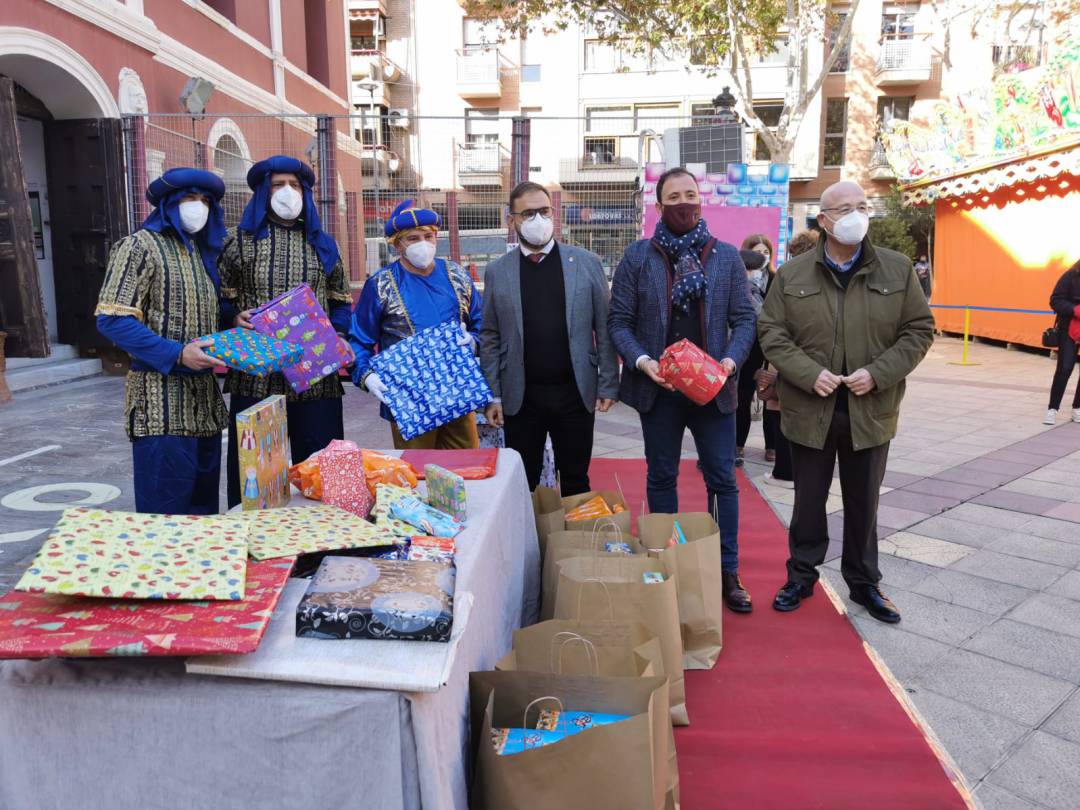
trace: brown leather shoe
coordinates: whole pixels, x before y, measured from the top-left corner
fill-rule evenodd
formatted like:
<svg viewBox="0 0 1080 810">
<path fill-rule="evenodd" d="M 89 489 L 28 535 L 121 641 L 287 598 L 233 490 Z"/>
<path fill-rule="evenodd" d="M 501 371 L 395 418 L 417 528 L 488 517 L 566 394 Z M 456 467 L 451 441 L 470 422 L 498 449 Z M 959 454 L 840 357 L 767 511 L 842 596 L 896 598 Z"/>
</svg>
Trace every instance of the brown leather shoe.
<svg viewBox="0 0 1080 810">
<path fill-rule="evenodd" d="M 739 613 L 748 613 L 752 611 L 752 600 L 750 595 L 744 587 L 738 574 L 726 572 L 722 574 L 722 591 L 725 604 L 733 611 Z"/>
<path fill-rule="evenodd" d="M 765 449 L 765 461 L 768 463 L 774 463 L 776 459 L 776 454 L 774 449 Z"/>
</svg>

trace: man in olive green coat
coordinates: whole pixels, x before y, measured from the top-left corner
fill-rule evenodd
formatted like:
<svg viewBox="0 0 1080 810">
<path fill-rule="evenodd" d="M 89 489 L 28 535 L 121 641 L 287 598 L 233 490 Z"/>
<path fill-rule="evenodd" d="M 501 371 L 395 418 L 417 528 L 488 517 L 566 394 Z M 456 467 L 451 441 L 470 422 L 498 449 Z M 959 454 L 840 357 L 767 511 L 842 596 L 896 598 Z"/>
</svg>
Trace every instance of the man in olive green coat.
<svg viewBox="0 0 1080 810">
<path fill-rule="evenodd" d="M 767 360 L 778 370 L 783 433 L 791 443 L 796 498 L 789 533 L 790 556 L 787 565 L 787 581 L 774 600 L 776 610 L 791 611 L 811 595 L 829 544 L 826 503 L 837 458 L 844 504 L 842 571 L 853 601 L 866 607 L 872 617 L 891 624 L 900 621 L 900 613 L 880 591 L 876 524 L 879 492 L 907 378 L 932 345 L 934 321 L 909 259 L 894 251 L 873 247 L 867 237 L 869 208 L 864 191 L 854 182 L 838 182 L 822 195 L 818 222 L 825 236 L 815 249 L 784 264 L 770 289 L 758 325 L 760 342 Z"/>
</svg>

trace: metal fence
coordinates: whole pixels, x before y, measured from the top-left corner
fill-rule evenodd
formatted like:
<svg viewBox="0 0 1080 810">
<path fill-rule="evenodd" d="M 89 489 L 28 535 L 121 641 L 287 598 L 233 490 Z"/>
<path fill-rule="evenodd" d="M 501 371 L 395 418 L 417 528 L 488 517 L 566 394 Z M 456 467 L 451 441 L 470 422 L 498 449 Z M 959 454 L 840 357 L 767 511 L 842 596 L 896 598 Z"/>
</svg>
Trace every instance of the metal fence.
<svg viewBox="0 0 1080 810">
<path fill-rule="evenodd" d="M 711 117 L 670 116 L 666 107 L 592 109 L 584 118 L 529 117 L 527 123 L 491 110 L 470 109 L 465 117 L 414 117 L 398 111 L 376 115 L 377 106 L 352 116 L 276 115 L 272 114 L 132 116 L 124 121 L 130 223 L 136 228 L 148 211 L 143 194 L 147 182 L 174 165 L 195 165 L 220 173 L 228 189 L 224 203 L 227 226 L 236 225 L 250 194 L 244 177 L 252 163 L 274 153 L 290 154 L 311 162 L 320 181 L 316 196 L 325 229 L 337 238 L 351 278 L 357 284 L 392 257 L 383 235 L 383 224 L 395 206 L 405 198 L 438 211 L 444 217 L 438 253 L 468 265 L 478 280 L 487 262 L 507 251 L 506 204 L 515 178 L 529 178 L 549 188 L 557 213 L 556 232 L 560 239 L 598 253 L 610 274 L 628 244 L 640 237 L 643 164 L 665 160 L 664 132 L 711 124 Z M 747 137 L 747 150 L 753 152 L 753 140 Z"/>
</svg>

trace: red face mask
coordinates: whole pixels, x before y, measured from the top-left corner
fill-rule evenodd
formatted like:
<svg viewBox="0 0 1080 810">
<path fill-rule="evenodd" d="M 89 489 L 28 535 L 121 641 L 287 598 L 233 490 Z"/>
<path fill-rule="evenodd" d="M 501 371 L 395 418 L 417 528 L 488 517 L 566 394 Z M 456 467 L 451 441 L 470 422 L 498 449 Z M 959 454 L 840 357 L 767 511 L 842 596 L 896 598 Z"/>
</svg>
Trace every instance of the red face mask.
<svg viewBox="0 0 1080 810">
<path fill-rule="evenodd" d="M 672 233 L 678 236 L 688 233 L 697 225 L 701 218 L 701 203 L 679 203 L 671 205 L 663 205 L 661 211 L 661 218 L 663 222 Z"/>
</svg>

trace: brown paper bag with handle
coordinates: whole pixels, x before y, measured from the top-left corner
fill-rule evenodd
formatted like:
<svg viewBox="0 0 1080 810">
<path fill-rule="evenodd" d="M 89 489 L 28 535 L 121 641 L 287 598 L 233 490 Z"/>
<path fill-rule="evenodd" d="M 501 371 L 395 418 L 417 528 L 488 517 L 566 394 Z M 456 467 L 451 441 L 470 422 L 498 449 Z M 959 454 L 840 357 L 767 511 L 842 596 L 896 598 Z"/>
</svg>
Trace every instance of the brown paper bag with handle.
<svg viewBox="0 0 1080 810">
<path fill-rule="evenodd" d="M 476 765 L 471 805 L 482 810 L 505 810 L 509 808 L 618 808 L 622 810 L 660 810 L 668 804 L 668 720 L 661 709 L 667 698 L 668 681 L 662 676 L 627 678 L 559 675 L 524 671 L 470 673 L 470 713 Z M 491 738 L 491 728 L 535 727 L 538 708 L 560 708 L 566 711 L 589 711 L 628 715 L 628 719 L 568 736 L 552 744 L 505 756 L 496 754 Z"/>
<path fill-rule="evenodd" d="M 565 526 L 564 518 L 565 512 L 562 505 L 562 500 L 557 490 L 546 487 L 538 487 L 532 494 L 532 502 L 542 561 L 545 553 L 547 537 L 551 532 L 564 530 Z"/>
<path fill-rule="evenodd" d="M 559 563 L 559 579 L 555 602 L 555 618 L 592 622 L 603 619 L 610 612 L 622 622 L 641 622 L 660 640 L 664 669 L 671 683 L 669 692 L 671 720 L 676 725 L 689 725 L 686 703 L 681 635 L 679 624 L 675 576 L 665 574 L 663 582 L 647 584 L 642 581 L 644 572 L 663 572 L 663 565 L 657 560 L 639 556 L 616 555 L 612 557 L 582 557 L 566 559 Z"/>
<path fill-rule="evenodd" d="M 719 528 L 710 514 L 702 513 L 655 514 L 642 515 L 637 522 L 641 542 L 662 562 L 665 573 L 676 574 L 676 586 L 683 647 L 683 669 L 712 669 L 722 649 L 723 597 L 721 575 L 721 552 Z M 667 547 L 667 541 L 671 537 L 675 519 L 679 522 L 688 543 Z"/>
<path fill-rule="evenodd" d="M 619 622 L 609 617 L 601 621 L 585 622 L 566 620 L 550 620 L 517 630 L 514 634 L 513 648 L 494 668 L 500 671 L 525 670 L 558 674 L 627 677 L 647 677 L 664 674 L 663 661 L 659 639 L 642 624 Z M 673 732 L 668 721 L 668 793 L 671 807 L 678 807 L 679 773 Z M 659 707 L 665 717 L 669 717 L 669 706 Z"/>
<path fill-rule="evenodd" d="M 613 508 L 617 505 L 623 507 L 621 511 L 609 515 L 583 520 L 566 520 L 563 528 L 572 531 L 590 531 L 598 524 L 611 521 L 615 523 L 625 535 L 629 535 L 631 530 L 631 513 L 621 492 L 611 491 L 591 491 L 562 498 L 562 505 L 565 513 L 569 513 L 574 508 L 598 496 L 603 497 L 609 508 Z"/>
<path fill-rule="evenodd" d="M 558 564 L 564 559 L 597 555 L 603 557 L 616 557 L 625 555 L 603 551 L 605 543 L 611 541 L 628 543 L 635 554 L 646 555 L 647 548 L 635 538 L 624 532 L 615 522 L 608 519 L 601 519 L 590 531 L 560 531 L 549 533 L 547 551 L 542 563 L 541 580 L 541 619 L 545 620 L 553 618 L 556 591 L 558 583 Z"/>
</svg>

